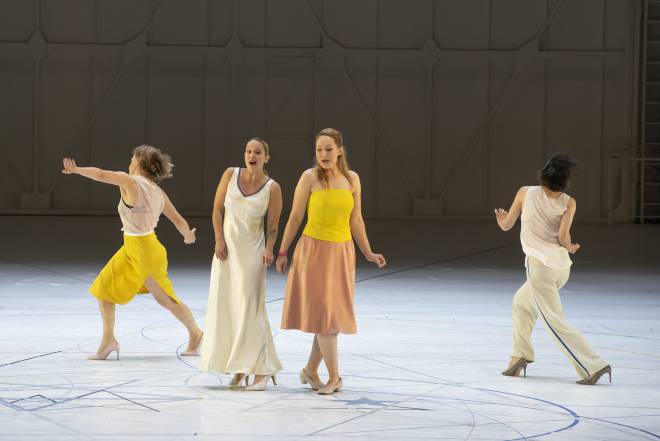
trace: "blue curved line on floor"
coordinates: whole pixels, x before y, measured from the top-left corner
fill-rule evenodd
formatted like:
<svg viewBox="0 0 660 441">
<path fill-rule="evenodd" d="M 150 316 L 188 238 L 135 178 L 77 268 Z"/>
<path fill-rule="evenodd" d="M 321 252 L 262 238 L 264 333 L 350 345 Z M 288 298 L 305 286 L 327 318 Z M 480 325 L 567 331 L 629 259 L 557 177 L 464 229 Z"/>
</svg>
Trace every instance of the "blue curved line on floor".
<svg viewBox="0 0 660 441">
<path fill-rule="evenodd" d="M 200 370 L 196 367 L 189 363 L 184 360 L 180 353 L 182 348 L 186 343 L 183 343 L 179 345 L 176 350 L 176 355 L 179 361 L 189 367 L 195 370 Z"/>
<path fill-rule="evenodd" d="M 538 434 L 527 436 L 524 438 L 507 439 L 506 441 L 516 441 L 535 438 L 546 436 L 568 430 L 573 428 L 579 424 L 581 417 L 575 412 L 569 408 L 560 404 L 539 398 L 518 394 L 508 392 L 489 389 L 468 386 L 456 385 L 458 386 L 483 391 L 529 399 L 547 404 L 560 408 L 574 419 L 567 425 L 558 429 Z"/>
<path fill-rule="evenodd" d="M 660 435 L 646 430 L 638 427 L 633 426 L 615 422 L 599 418 L 587 417 L 580 417 L 586 420 L 592 420 L 623 427 L 639 431 L 658 439 L 660 439 Z"/>
</svg>

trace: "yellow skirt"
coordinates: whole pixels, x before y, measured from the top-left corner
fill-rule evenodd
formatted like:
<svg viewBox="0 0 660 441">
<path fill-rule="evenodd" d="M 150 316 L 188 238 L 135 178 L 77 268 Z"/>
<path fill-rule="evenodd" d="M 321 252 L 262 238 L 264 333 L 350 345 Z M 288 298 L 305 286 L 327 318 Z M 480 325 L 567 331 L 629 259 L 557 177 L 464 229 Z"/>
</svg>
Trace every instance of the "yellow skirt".
<svg viewBox="0 0 660 441">
<path fill-rule="evenodd" d="M 89 289 L 90 293 L 100 300 L 104 300 L 116 304 L 125 304 L 131 301 L 136 294 L 143 294 L 149 292 L 144 285 L 146 279 L 151 276 L 171 298 L 178 303 L 181 303 L 174 292 L 173 287 L 167 273 L 168 262 L 166 249 L 158 240 L 155 233 L 145 236 L 130 236 L 124 235 L 124 244 L 115 254 L 101 271 Z"/>
</svg>

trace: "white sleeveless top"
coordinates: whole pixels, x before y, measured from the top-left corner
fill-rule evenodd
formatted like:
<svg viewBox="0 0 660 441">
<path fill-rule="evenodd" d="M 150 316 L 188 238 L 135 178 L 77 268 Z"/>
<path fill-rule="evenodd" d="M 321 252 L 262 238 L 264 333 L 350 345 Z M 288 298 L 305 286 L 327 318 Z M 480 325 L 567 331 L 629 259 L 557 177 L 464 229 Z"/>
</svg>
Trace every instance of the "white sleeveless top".
<svg viewBox="0 0 660 441">
<path fill-rule="evenodd" d="M 567 250 L 559 244 L 558 238 L 561 219 L 567 208 L 570 197 L 564 193 L 557 199 L 548 198 L 541 186 L 529 186 L 527 190 L 523 205 L 521 217 L 521 232 L 520 237 L 523 250 L 526 256 L 538 259 L 546 266 L 556 269 L 562 269 L 570 267 L 572 263 Z"/>
<path fill-rule="evenodd" d="M 165 201 L 163 193 L 159 186 L 149 179 L 139 175 L 131 175 L 137 185 L 138 193 L 134 205 L 130 208 L 121 198 L 118 206 L 118 210 L 123 226 L 122 230 L 126 236 L 144 236 L 153 233 L 164 207 Z"/>
</svg>

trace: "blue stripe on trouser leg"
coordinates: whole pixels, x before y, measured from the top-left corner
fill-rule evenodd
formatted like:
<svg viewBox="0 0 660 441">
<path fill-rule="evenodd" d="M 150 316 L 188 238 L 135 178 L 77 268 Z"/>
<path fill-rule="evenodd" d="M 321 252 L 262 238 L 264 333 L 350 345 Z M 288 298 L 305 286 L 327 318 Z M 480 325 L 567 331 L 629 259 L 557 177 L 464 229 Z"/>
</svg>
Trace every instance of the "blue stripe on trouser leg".
<svg viewBox="0 0 660 441">
<path fill-rule="evenodd" d="M 536 305 L 543 319 L 550 330 L 553 334 L 579 366 L 585 371 L 588 377 L 590 376 L 588 369 L 582 364 L 576 356 L 553 328 L 547 319 L 540 305 L 537 300 L 533 287 L 533 283 L 530 283 L 530 289 Z M 527 279 L 530 280 L 529 268 L 529 264 L 527 261 L 526 269 L 527 275 Z"/>
</svg>

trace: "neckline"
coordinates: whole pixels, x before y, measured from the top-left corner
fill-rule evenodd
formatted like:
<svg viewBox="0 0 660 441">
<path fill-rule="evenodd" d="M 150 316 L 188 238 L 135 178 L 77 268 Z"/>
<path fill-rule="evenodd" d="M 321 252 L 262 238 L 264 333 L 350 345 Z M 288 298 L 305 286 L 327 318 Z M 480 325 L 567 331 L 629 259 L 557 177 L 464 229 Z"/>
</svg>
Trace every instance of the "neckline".
<svg viewBox="0 0 660 441">
<path fill-rule="evenodd" d="M 322 188 L 322 189 L 311 191 L 310 194 L 319 193 L 317 192 L 326 191 L 346 191 L 352 194 L 353 193 L 352 189 L 338 188 Z"/>
<path fill-rule="evenodd" d="M 271 179 L 269 176 L 266 180 L 259 189 L 254 192 L 250 194 L 245 194 L 241 188 L 240 185 L 240 175 L 242 168 L 238 166 L 238 172 L 236 181 L 236 185 L 239 191 L 242 195 L 244 197 L 250 197 L 255 195 L 259 193 L 266 185 Z"/>
<path fill-rule="evenodd" d="M 557 201 L 562 198 L 562 197 L 565 193 L 564 192 L 560 192 L 559 196 L 558 196 L 555 198 L 548 196 L 543 186 L 540 186 L 541 193 L 543 194 L 545 198 L 550 200 L 553 201 Z"/>
</svg>

